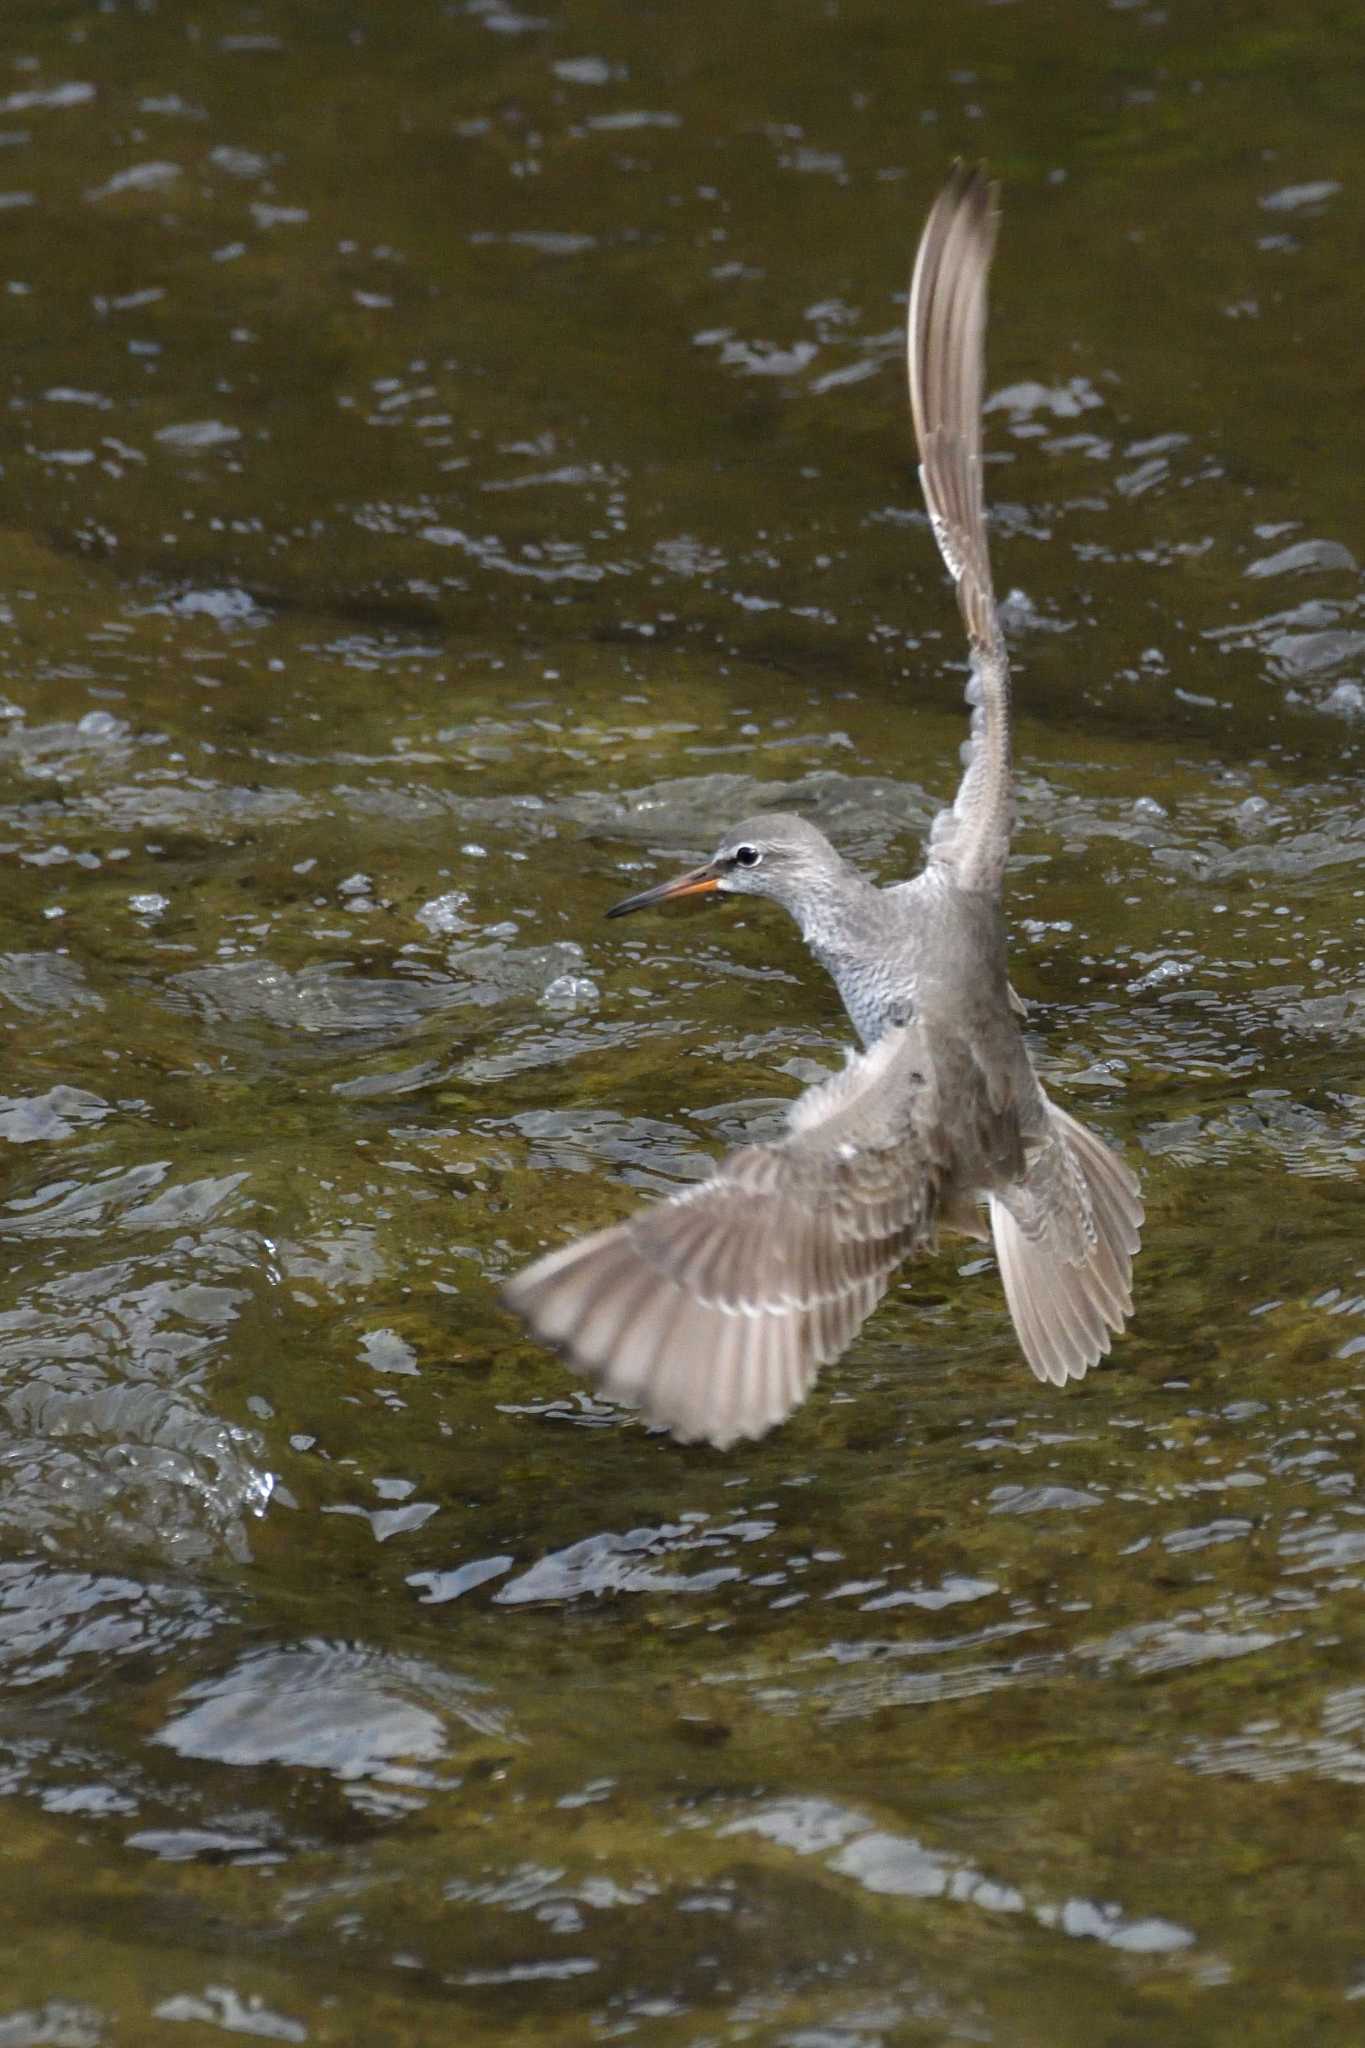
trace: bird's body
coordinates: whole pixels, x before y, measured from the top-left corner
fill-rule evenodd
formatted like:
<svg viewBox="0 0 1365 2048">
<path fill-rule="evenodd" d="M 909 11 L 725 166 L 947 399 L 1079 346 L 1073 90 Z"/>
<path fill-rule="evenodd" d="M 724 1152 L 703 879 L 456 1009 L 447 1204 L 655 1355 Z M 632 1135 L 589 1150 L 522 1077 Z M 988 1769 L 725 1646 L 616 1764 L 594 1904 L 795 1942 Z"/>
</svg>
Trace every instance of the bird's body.
<svg viewBox="0 0 1365 2048">
<path fill-rule="evenodd" d="M 794 1104 L 783 1140 L 733 1152 L 710 1178 L 612 1228 L 547 1254 L 507 1284 L 507 1304 L 610 1396 L 634 1403 L 681 1438 L 723 1445 L 763 1434 L 805 1397 L 819 1367 L 842 1353 L 905 1257 L 932 1246 L 942 1228 L 993 1239 L 1015 1331 L 1036 1375 L 1061 1385 L 1106 1354 L 1131 1309 L 1130 1278 L 1143 1208 L 1124 1162 L 1046 1096 L 1029 1059 L 1008 980 L 1001 888 L 1013 819 L 1007 657 L 992 590 L 982 498 L 980 436 L 986 285 L 996 226 L 993 191 L 977 173 L 957 171 L 932 211 L 917 255 L 908 326 L 910 386 L 922 481 L 937 542 L 956 585 L 972 658 L 973 737 L 955 803 L 935 821 L 924 870 L 911 880 L 882 889 L 848 865 L 816 827 L 796 816 L 766 813 L 736 828 L 706 865 L 614 907 L 617 916 L 684 893 L 761 894 L 785 907 L 835 984 L 865 1050 Z"/>
</svg>

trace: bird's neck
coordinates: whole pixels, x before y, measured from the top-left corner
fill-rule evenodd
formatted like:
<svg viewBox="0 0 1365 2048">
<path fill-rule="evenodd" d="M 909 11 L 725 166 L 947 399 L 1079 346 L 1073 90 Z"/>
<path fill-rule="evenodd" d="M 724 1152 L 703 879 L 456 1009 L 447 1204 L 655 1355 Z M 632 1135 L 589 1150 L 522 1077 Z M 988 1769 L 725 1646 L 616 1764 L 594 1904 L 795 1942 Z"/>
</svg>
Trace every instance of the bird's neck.
<svg viewBox="0 0 1365 2048">
<path fill-rule="evenodd" d="M 931 1030 L 946 1024 L 956 1031 L 968 1031 L 979 1014 L 1008 1015 L 1010 1004 L 1003 918 L 999 897 L 989 892 L 959 890 L 950 871 L 932 865 L 912 882 L 883 891 L 850 868 L 835 878 L 835 886 L 803 906 L 798 920 L 808 947 L 834 980 L 846 1009 L 865 1045 L 872 1045 L 890 1028 L 920 1017 Z"/>
<path fill-rule="evenodd" d="M 884 892 L 849 867 L 832 880 L 831 887 L 803 906 L 798 921 L 807 946 L 835 982 L 845 1008 L 865 1045 L 874 1044 L 893 1023 L 904 1022 L 913 997 L 912 962 L 896 943 L 895 920 Z"/>
</svg>

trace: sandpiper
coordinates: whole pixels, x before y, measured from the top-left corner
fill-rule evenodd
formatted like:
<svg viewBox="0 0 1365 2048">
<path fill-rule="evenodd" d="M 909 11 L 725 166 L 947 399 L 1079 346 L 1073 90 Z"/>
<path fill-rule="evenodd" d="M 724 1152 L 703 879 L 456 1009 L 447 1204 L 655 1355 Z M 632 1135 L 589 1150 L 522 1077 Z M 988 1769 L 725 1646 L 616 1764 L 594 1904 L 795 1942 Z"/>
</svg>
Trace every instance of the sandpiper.
<svg viewBox="0 0 1365 2048">
<path fill-rule="evenodd" d="M 763 814 L 736 826 L 705 865 L 614 905 L 613 918 L 697 893 L 762 895 L 785 908 L 833 979 L 864 1049 L 793 1103 L 782 1139 L 733 1151 L 710 1177 L 612 1227 L 548 1253 L 506 1284 L 504 1302 L 610 1398 L 635 1405 L 679 1439 L 724 1446 L 759 1437 L 788 1416 L 871 1313 L 904 1258 L 934 1245 L 942 1229 L 992 1241 L 1018 1341 L 1036 1376 L 1059 1386 L 1081 1376 L 1107 1352 L 1131 1311 L 1131 1271 L 1143 1215 L 1136 1177 L 1103 1141 L 1048 1098 L 1032 1066 L 1008 978 L 1001 892 L 1013 821 L 1008 658 L 991 581 L 983 498 L 981 437 L 987 280 L 998 223 L 997 192 L 979 170 L 958 167 L 933 207 L 921 238 L 910 291 L 907 336 L 910 397 L 924 495 L 938 548 L 954 583 L 970 649 L 971 740 L 955 801 L 935 819 L 921 873 L 882 889 L 850 866 L 816 827 L 796 815 Z"/>
</svg>

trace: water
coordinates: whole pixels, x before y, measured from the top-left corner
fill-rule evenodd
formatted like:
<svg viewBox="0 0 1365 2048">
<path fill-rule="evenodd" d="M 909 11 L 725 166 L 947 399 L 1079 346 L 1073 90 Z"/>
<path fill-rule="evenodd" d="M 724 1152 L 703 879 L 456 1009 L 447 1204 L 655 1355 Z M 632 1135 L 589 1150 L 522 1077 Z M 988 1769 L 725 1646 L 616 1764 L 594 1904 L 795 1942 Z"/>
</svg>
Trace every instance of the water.
<svg viewBox="0 0 1365 2048">
<path fill-rule="evenodd" d="M 1357 206 L 1365 175 L 1358 8 L 815 5 L 628 10 L 582 4 L 62 10 L 14 0 L 0 108 L 6 343 L 0 844 L 4 846 L 0 1567 L 2 2042 L 751 2042 L 798 2048 L 914 2043 L 1354 2042 L 1365 1985 L 1361 1929 L 1365 1035 Z M 1142 1166 L 1150 1216 L 1134 1326 L 1106 1370 L 1059 1398 L 1022 1369 L 990 1265 L 961 1245 L 915 1270 L 786 1430 L 729 1456 L 674 1446 L 588 1396 L 497 1311 L 495 1281 L 538 1249 L 688 1178 L 836 1059 L 851 1034 L 792 931 L 758 905 L 603 924 L 600 913 L 762 802 L 797 803 L 883 879 L 908 872 L 964 736 L 960 634 L 916 497 L 899 375 L 901 291 L 924 210 L 955 153 L 986 156 L 1007 187 L 991 334 L 990 497 L 1017 672 L 1022 820 L 1009 894 L 1014 969 L 1049 1082 Z"/>
</svg>

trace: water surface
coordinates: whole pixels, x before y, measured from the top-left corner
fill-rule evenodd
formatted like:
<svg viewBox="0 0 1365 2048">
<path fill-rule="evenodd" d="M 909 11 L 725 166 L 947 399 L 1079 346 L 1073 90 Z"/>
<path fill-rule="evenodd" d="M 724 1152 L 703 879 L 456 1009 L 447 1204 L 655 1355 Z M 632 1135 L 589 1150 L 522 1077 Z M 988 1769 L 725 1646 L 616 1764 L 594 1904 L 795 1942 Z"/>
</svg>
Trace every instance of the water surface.
<svg viewBox="0 0 1365 2048">
<path fill-rule="evenodd" d="M 670 2045 L 1353 2043 L 1365 1994 L 1362 1374 L 1365 1370 L 1360 379 L 1363 18 L 1358 7 L 813 4 L 652 10 L 572 4 L 58 8 L 15 0 L 0 95 L 8 407 L 0 440 L 3 583 L 0 1312 L 0 1756 L 7 1942 L 0 2039 L 15 2043 L 642 2041 Z M 963 738 L 961 636 L 916 494 L 900 380 L 904 277 L 925 208 L 955 155 L 986 156 L 1006 187 L 990 349 L 989 488 L 1017 677 L 1021 823 L 1009 892 L 1014 972 L 1048 1084 L 1141 1163 L 1150 1216 L 1134 1326 L 1106 1369 L 1061 1397 L 1026 1374 L 989 1263 L 962 1245 L 915 1269 L 786 1430 L 728 1455 L 678 1447 L 588 1396 L 498 1312 L 497 1279 L 537 1250 L 693 1176 L 838 1058 L 851 1033 L 792 930 L 758 905 L 603 924 L 601 911 L 765 802 L 801 807 L 883 880 L 909 872 Z"/>
</svg>

